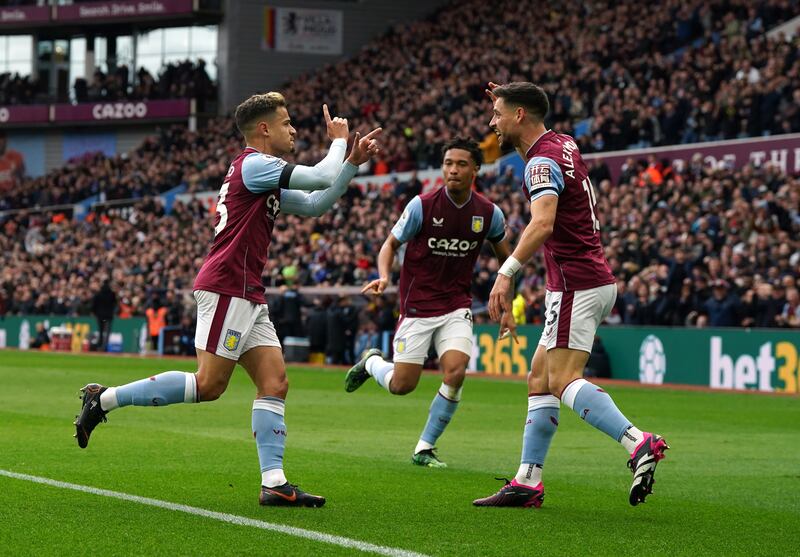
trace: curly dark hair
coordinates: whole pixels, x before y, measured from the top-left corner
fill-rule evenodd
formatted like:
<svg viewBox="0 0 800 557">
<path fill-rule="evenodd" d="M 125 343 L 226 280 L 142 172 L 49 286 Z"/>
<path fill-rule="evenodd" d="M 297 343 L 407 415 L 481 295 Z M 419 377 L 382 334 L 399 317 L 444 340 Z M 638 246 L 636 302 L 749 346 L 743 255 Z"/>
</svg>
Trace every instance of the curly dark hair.
<svg viewBox="0 0 800 557">
<path fill-rule="evenodd" d="M 442 155 L 443 159 L 448 150 L 453 149 L 461 149 L 469 152 L 476 166 L 480 167 L 483 162 L 483 153 L 478 143 L 470 138 L 468 138 L 457 136 L 442 147 Z"/>
</svg>

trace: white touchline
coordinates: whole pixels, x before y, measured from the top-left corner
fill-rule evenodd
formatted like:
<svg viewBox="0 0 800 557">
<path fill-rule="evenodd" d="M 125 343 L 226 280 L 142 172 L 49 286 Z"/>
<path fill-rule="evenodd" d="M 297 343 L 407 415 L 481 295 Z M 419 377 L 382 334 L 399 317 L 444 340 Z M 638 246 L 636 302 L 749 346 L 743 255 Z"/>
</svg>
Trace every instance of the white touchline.
<svg viewBox="0 0 800 557">
<path fill-rule="evenodd" d="M 71 483 L 0 469 L 0 476 L 33 482 L 63 489 L 68 489 L 113 498 L 190 514 L 242 526 L 247 526 L 274 531 L 293 536 L 353 549 L 393 557 L 430 557 L 424 554 L 401 549 L 377 545 L 349 538 L 286 525 L 272 523 L 236 515 L 212 511 L 200 508 L 119 492 Z"/>
</svg>

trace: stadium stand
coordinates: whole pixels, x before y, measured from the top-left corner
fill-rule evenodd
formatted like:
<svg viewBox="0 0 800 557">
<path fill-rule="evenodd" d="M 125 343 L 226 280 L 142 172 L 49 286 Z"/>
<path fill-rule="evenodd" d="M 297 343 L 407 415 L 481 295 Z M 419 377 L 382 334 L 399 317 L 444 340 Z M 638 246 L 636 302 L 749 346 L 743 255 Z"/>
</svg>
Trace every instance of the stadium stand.
<svg viewBox="0 0 800 557">
<path fill-rule="evenodd" d="M 183 183 L 187 184 L 189 192 L 218 189 L 232 157 L 240 148 L 240 140 L 229 117 L 210 121 L 202 133 L 189 131 L 186 126 L 175 126 L 160 129 L 160 135 L 149 138 L 131 153 L 110 157 L 99 154 L 88 154 L 48 173 L 43 177 L 25 180 L 21 185 L 4 194 L 0 199 L 0 210 L 15 209 L 40 206 L 44 207 L 78 202 L 94 195 L 99 195 L 101 200 L 136 198 L 161 193 Z"/>
<path fill-rule="evenodd" d="M 530 41 L 530 29 L 521 26 L 523 5 L 506 1 L 498 7 L 473 0 L 458 10 L 441 10 L 429 19 L 396 28 L 364 47 L 360 55 L 289 83 L 285 89 L 298 133 L 297 162 L 317 161 L 326 145 L 319 123 L 318 100 L 324 98 L 357 129 L 379 121 L 385 130 L 385 158 L 372 165 L 371 174 L 438 166 L 441 144 L 457 132 L 485 138 L 486 151 L 500 153 L 493 135 L 488 135 L 484 82 L 488 75 L 496 80 L 530 79 L 546 84 L 552 100 L 552 127 L 577 136 L 583 152 L 800 131 L 800 62 L 797 39 L 767 38 L 763 31 L 796 13 L 797 0 L 670 2 L 658 9 L 632 1 L 599 3 L 591 9 L 574 0 L 543 20 L 543 33 Z M 768 166 L 737 171 L 705 166 L 699 160 L 679 170 L 665 161 L 631 161 L 616 185 L 601 165 L 592 169 L 594 183 L 602 190 L 599 209 L 609 259 L 619 280 L 620 297 L 611 322 L 627 324 L 761 326 L 799 326 L 797 291 L 800 274 L 800 182 Z M 217 189 L 241 140 L 229 117 L 211 120 L 201 133 L 179 126 L 168 127 L 125 156 L 86 155 L 37 179 L 29 179 L 0 198 L 0 210 L 69 204 L 98 194 L 100 200 L 142 198 L 130 213 L 98 208 L 85 222 L 72 221 L 59 212 L 15 213 L 3 220 L 1 312 L 83 313 L 97 284 L 109 276 L 128 313 L 141 316 L 151 301 L 188 289 L 211 236 L 210 216 L 200 203 L 177 204 L 169 215 L 150 197 L 185 183 L 188 193 Z M 264 278 L 265 285 L 359 285 L 375 275 L 375 257 L 393 222 L 421 185 L 412 181 L 388 190 L 351 190 L 333 211 L 314 221 L 286 217 L 279 221 Z M 149 98 L 194 95 L 202 65 L 179 64 L 156 81 L 143 71 L 133 89 L 116 75 L 98 75 L 86 88 L 86 98 L 125 94 Z M 478 187 L 505 211 L 514 241 L 527 220 L 527 208 L 512 174 L 482 176 Z M 540 266 L 527 266 L 521 286 L 528 322 L 539 322 L 544 291 Z M 488 252 L 479 260 L 474 288 L 478 308 L 485 303 L 498 266 Z M 8 76 L 2 89 L 24 99 L 30 83 Z M 577 21 L 584 31 L 576 44 L 570 38 Z M 490 69 L 497 64 L 507 69 L 495 76 Z M 182 311 L 192 311 L 191 298 Z"/>
<path fill-rule="evenodd" d="M 380 124 L 385 129 L 385 157 L 375 162 L 370 172 L 376 174 L 438 166 L 440 146 L 458 132 L 484 140 L 488 163 L 500 154 L 494 134 L 488 133 L 484 91 L 487 76 L 499 82 L 522 79 L 544 83 L 552 100 L 551 127 L 577 137 L 582 153 L 800 131 L 800 37 L 768 39 L 763 31 L 797 13 L 798 0 L 688 2 L 672 2 L 660 9 L 629 0 L 625 2 L 600 2 L 591 12 L 582 2 L 568 1 L 559 12 L 552 13 L 535 41 L 530 40 L 530 30 L 519 24 L 526 8 L 524 3 L 503 2 L 503 21 L 494 21 L 495 5 L 472 0 L 458 10 L 442 10 L 427 20 L 397 27 L 366 46 L 358 56 L 294 80 L 284 88 L 298 132 L 297 163 L 320 160 L 327 143 L 319 122 L 319 99 L 325 99 L 337 113 L 349 118 L 354 129 Z M 134 88 L 105 84 L 120 81 L 112 76 L 97 77 L 87 88 L 86 95 L 131 95 L 164 97 L 198 94 L 208 79 L 201 67 L 184 63 L 164 72 L 156 85 L 145 71 Z M 218 154 L 202 149 L 209 136 L 224 129 L 225 140 L 235 132 L 230 121 L 218 123 L 201 135 L 171 129 L 143 147 L 166 159 L 176 143 L 195 140 L 201 149 L 193 161 L 201 166 L 216 164 Z M 111 160 L 109 173 L 92 185 L 59 184 L 60 202 L 76 202 L 113 184 L 119 163 Z M 39 200 L 43 187 L 28 183 L 9 194 L 0 209 L 50 204 Z M 23 99 L 30 85 L 22 78 L 14 79 L 16 95 Z M 72 181 L 59 168 L 45 182 Z M 573 46 L 570 31 L 577 25 L 583 30 L 580 41 Z M 137 184 L 127 197 L 142 195 Z M 126 197 L 122 191 L 113 191 L 108 198 Z M 659 28 L 657 41 L 647 29 Z M 504 67 L 499 75 L 493 74 L 492 66 Z M 169 177 L 180 183 L 179 171 Z M 518 62 L 536 59 L 536 65 Z"/>
<path fill-rule="evenodd" d="M 652 184 L 653 169 L 633 160 L 617 184 L 603 178 L 603 167 L 592 168 L 600 191 L 598 207 L 608 258 L 619 281 L 620 298 L 609 322 L 641 325 L 800 326 L 797 292 L 800 287 L 800 181 L 769 166 L 732 171 L 693 163 L 680 172 L 661 162 L 656 170 L 664 179 L 659 185 Z M 152 300 L 189 289 L 212 235 L 211 216 L 198 200 L 187 205 L 178 202 L 168 215 L 157 199 L 146 198 L 129 213 L 93 212 L 85 222 L 72 221 L 59 214 L 19 214 L 6 220 L 1 245 L 3 308 L 8 313 L 80 313 L 89 304 L 94 284 L 109 276 L 133 315 L 141 315 Z M 416 193 L 413 184 L 400 183 L 396 191 L 350 189 L 348 194 L 332 211 L 313 221 L 285 215 L 276 225 L 270 259 L 263 275 L 265 285 L 359 285 L 376 276 L 376 257 L 382 243 L 407 200 Z M 486 175 L 479 184 L 484 193 L 506 213 L 512 242 L 526 225 L 526 201 L 510 175 Z M 526 267 L 519 289 L 527 302 L 527 322 L 540 322 L 544 290 L 541 259 Z M 485 304 L 498 266 L 488 250 L 479 260 L 474 287 L 477 310 Z M 190 297 L 183 311 L 193 309 Z"/>
<path fill-rule="evenodd" d="M 194 98 L 202 103 L 208 100 L 215 100 L 217 88 L 208 75 L 205 62 L 201 59 L 195 63 L 189 60 L 166 64 L 156 78 L 143 67 L 136 72 L 135 79 L 131 81 L 130 70 L 127 65 L 120 65 L 114 71 L 106 73 L 98 69 L 89 80 L 81 78 L 75 80 L 73 89 L 75 101 L 80 102 L 133 100 L 147 100 L 181 98 Z M 0 105 L 9 105 L 43 103 L 51 102 L 58 99 L 49 98 L 43 91 L 44 87 L 38 80 L 31 77 L 3 72 L 0 76 Z"/>
</svg>

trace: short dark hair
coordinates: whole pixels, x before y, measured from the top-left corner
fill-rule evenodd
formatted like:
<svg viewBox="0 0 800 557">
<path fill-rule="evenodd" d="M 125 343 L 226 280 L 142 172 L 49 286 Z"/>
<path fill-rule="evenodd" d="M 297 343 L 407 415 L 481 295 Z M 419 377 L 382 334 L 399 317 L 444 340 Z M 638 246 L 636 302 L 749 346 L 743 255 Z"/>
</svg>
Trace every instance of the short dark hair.
<svg viewBox="0 0 800 557">
<path fill-rule="evenodd" d="M 543 88 L 530 82 L 512 82 L 507 84 L 496 87 L 493 91 L 494 95 L 505 100 L 507 103 L 520 106 L 531 112 L 537 120 L 543 121 L 549 112 L 549 103 L 547 95 Z"/>
<path fill-rule="evenodd" d="M 283 95 L 277 92 L 270 92 L 262 94 L 255 94 L 250 97 L 237 106 L 234 117 L 236 126 L 244 136 L 251 131 L 257 119 L 268 116 L 275 112 L 278 107 L 286 107 L 287 103 Z"/>
<path fill-rule="evenodd" d="M 443 160 L 447 151 L 451 149 L 461 149 L 469 152 L 476 166 L 480 167 L 483 162 L 483 153 L 477 142 L 469 138 L 457 136 L 457 137 L 446 143 L 442 149 L 442 154 Z"/>
</svg>

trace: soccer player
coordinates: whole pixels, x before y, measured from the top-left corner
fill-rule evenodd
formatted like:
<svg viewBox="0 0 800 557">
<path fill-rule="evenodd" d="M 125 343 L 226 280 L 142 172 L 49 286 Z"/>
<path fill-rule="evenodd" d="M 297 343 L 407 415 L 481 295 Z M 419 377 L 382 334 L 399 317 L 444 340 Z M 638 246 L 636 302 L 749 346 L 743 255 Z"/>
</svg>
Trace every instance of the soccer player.
<svg viewBox="0 0 800 557">
<path fill-rule="evenodd" d="M 630 455 L 628 465 L 634 476 L 629 495 L 629 504 L 638 505 L 651 493 L 655 468 L 668 446 L 660 436 L 637 429 L 619 410 L 607 392 L 582 378 L 596 330 L 614 305 L 617 288 L 600 241 L 600 224 L 595 213 L 595 191 L 587 175 L 587 169 L 572 137 L 547 130 L 543 123 L 549 109 L 547 95 L 541 87 L 528 82 L 516 82 L 501 86 L 491 83 L 487 92 L 493 101 L 493 115 L 490 125 L 504 146 L 513 147 L 526 161 L 523 190 L 531 205 L 531 218 L 512 254 L 501 267 L 490 295 L 489 308 L 491 317 L 501 322 L 501 334 L 511 334 L 516 341 L 516 325 L 511 314 L 511 287 L 514 274 L 543 246 L 546 271 L 546 323 L 528 375 L 528 411 L 523 437 L 521 464 L 515 477 L 494 495 L 473 501 L 476 506 L 505 506 L 540 507 L 544 498 L 542 469 L 549 446 L 558 426 L 560 403 L 572 409 L 585 421 L 619 442 Z"/>
<path fill-rule="evenodd" d="M 412 198 L 380 250 L 378 261 L 379 278 L 367 284 L 361 291 L 380 295 L 389 284 L 392 264 L 400 246 L 406 244 L 399 284 L 400 318 L 393 341 L 394 363 L 384 360 L 379 349 L 370 349 L 346 375 L 345 389 L 349 392 L 355 391 L 370 377 L 392 394 L 405 395 L 416 389 L 430 346 L 435 346 L 444 375 L 444 379 L 430 407 L 428 419 L 413 454 L 412 461 L 416 465 L 439 468 L 447 466 L 435 456 L 434 445 L 451 419 L 461 398 L 462 386 L 472 349 L 471 285 L 475 264 L 485 240 L 489 241 L 501 263 L 511 252 L 505 236 L 505 219 L 500 208 L 471 188 L 483 160 L 479 145 L 471 140 L 458 138 L 445 145 L 442 170 L 446 187 Z"/>
<path fill-rule="evenodd" d="M 290 164 L 281 158 L 294 151 L 295 134 L 284 97 L 276 92 L 251 96 L 236 108 L 235 115 L 236 124 L 248 145 L 232 162 L 220 190 L 217 204 L 214 241 L 193 286 L 198 308 L 196 337 L 198 372 L 169 371 L 115 388 L 91 384 L 84 386 L 81 412 L 75 423 L 79 447 L 86 448 L 93 430 L 114 409 L 126 406 L 163 406 L 171 404 L 214 401 L 225 391 L 237 361 L 244 367 L 258 390 L 252 411 L 252 423 L 262 474 L 259 502 L 263 505 L 322 506 L 326 499 L 305 492 L 287 481 L 282 467 L 286 433 L 284 411 L 288 385 L 281 348 L 268 312 L 261 279 L 274 224 L 280 211 L 302 216 L 319 216 L 344 194 L 358 167 L 379 151 L 375 138 L 380 127 L 361 138 L 356 132 L 352 152 L 344 163 L 349 132 L 347 119 L 331 118 L 326 104 L 323 111 L 331 146 L 323 160 L 313 167 Z"/>
</svg>

